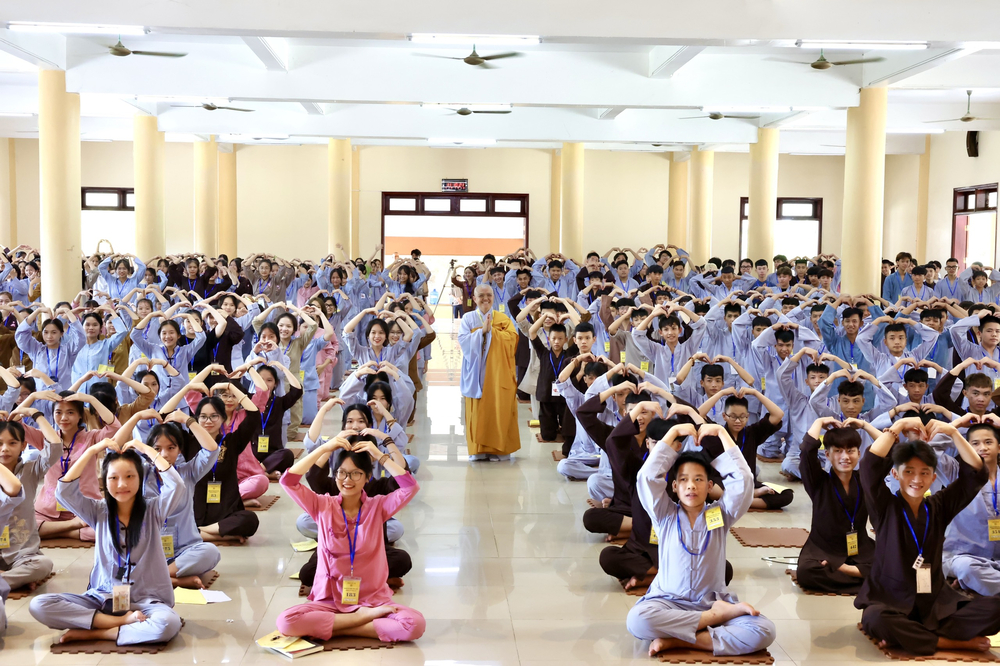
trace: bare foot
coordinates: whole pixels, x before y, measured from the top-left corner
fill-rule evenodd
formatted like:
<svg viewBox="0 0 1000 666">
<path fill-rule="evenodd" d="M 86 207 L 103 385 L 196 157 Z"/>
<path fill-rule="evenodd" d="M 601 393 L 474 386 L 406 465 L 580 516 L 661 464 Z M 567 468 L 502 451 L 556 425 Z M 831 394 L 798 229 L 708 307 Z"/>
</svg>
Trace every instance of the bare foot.
<svg viewBox="0 0 1000 666">
<path fill-rule="evenodd" d="M 126 614 L 123 618 L 123 625 L 146 621 L 148 619 L 146 615 L 141 611 L 136 610 Z"/>
<path fill-rule="evenodd" d="M 172 578 L 172 583 L 174 587 L 179 587 L 191 589 L 205 589 L 204 583 L 200 577 L 192 575 L 183 577 Z"/>
<path fill-rule="evenodd" d="M 269 479 L 273 481 L 277 481 L 280 479 L 281 473 L 277 471 L 275 471 L 268 474 L 267 475 Z M 258 505 L 259 507 L 259 503 L 258 501 Z"/>
<path fill-rule="evenodd" d="M 652 641 L 649 650 L 649 656 L 652 657 L 663 651 L 674 648 L 679 646 L 679 641 L 672 638 L 657 638 Z"/>
<path fill-rule="evenodd" d="M 259 500 L 255 499 L 251 499 L 249 500 L 244 500 L 244 506 L 248 508 L 253 507 L 260 507 L 262 506 Z"/>
<path fill-rule="evenodd" d="M 599 508 L 603 505 L 601 503 L 593 499 L 588 499 L 587 502 L 588 506 L 592 508 Z"/>
<path fill-rule="evenodd" d="M 360 607 L 355 613 L 364 618 L 366 622 L 370 622 L 376 619 L 389 615 L 398 611 L 397 607 L 390 605 L 384 605 L 386 606 L 372 607 Z"/>
<path fill-rule="evenodd" d="M 972 639 L 963 641 L 947 639 L 942 637 L 938 637 L 937 649 L 966 650 L 985 652 L 990 649 L 991 643 L 989 638 L 980 636 Z"/>
<path fill-rule="evenodd" d="M 606 535 L 605 540 L 607 542 L 611 542 L 623 537 L 617 534 L 613 535 L 609 534 L 610 535 Z"/>
<path fill-rule="evenodd" d="M 63 644 L 73 642 L 97 640 L 117 640 L 118 628 L 113 626 L 113 628 L 102 630 L 93 630 L 73 629 L 69 630 L 59 638 L 59 643 Z"/>
<path fill-rule="evenodd" d="M 712 610 L 716 615 L 716 620 L 711 622 L 710 626 L 717 626 L 737 617 L 747 615 L 758 616 L 760 613 L 749 604 L 744 602 L 734 604 L 721 600 L 717 600 L 713 603 Z"/>
<path fill-rule="evenodd" d="M 602 508 L 608 508 L 611 504 L 612 501 L 611 498 L 607 498 L 603 500 L 601 504 Z"/>
<path fill-rule="evenodd" d="M 625 584 L 624 589 L 629 590 L 639 587 L 647 585 L 646 581 L 648 577 L 642 577 L 634 576 Z"/>
</svg>

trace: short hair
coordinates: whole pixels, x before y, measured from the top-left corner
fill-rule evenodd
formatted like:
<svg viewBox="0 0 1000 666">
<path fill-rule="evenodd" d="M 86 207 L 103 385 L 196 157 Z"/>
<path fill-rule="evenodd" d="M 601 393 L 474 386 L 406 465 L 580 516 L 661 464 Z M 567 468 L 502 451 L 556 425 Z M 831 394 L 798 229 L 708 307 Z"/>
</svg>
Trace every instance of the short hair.
<svg viewBox="0 0 1000 666">
<path fill-rule="evenodd" d="M 577 324 L 575 328 L 575 335 L 578 335 L 582 333 L 590 333 L 596 336 L 596 333 L 593 324 L 586 322 L 582 322 Z"/>
<path fill-rule="evenodd" d="M 596 361 L 585 364 L 584 373 L 585 376 L 598 377 L 605 372 L 603 363 Z"/>
<path fill-rule="evenodd" d="M 991 316 L 984 316 L 980 318 L 980 330 L 984 327 L 989 324 L 995 324 L 1000 325 L 1000 321 L 997 317 Z"/>
<path fill-rule="evenodd" d="M 732 266 L 723 266 L 720 272 L 720 274 L 725 275 L 731 275 L 735 273 L 735 272 Z"/>
<path fill-rule="evenodd" d="M 842 381 L 838 386 L 838 396 L 853 397 L 863 396 L 865 388 L 863 384 L 859 382 Z"/>
<path fill-rule="evenodd" d="M 811 306 L 810 311 L 812 313 L 821 313 L 825 312 L 827 306 L 822 303 L 818 303 Z"/>
<path fill-rule="evenodd" d="M 741 407 L 745 408 L 749 410 L 749 403 L 747 399 L 739 397 L 734 395 L 727 396 L 724 406 L 724 412 L 731 407 Z"/>
<path fill-rule="evenodd" d="M 807 375 L 812 373 L 829 374 L 830 370 L 826 364 L 818 363 L 810 363 L 806 368 L 806 373 Z"/>
<path fill-rule="evenodd" d="M 904 251 L 897 253 L 895 258 L 897 262 L 904 259 L 908 259 L 912 260 L 912 255 L 909 253 Z"/>
<path fill-rule="evenodd" d="M 724 307 L 724 314 L 736 314 L 738 315 L 742 313 L 742 308 L 739 304 L 733 303 L 727 303 Z"/>
<path fill-rule="evenodd" d="M 505 274 L 505 270 L 503 268 L 499 267 L 494 267 L 490 269 L 490 274 L 493 275 L 497 275 L 497 274 L 501 275 Z"/>
<path fill-rule="evenodd" d="M 791 268 L 786 265 L 782 265 L 775 272 L 777 276 L 789 276 L 789 277 L 793 276 L 793 272 Z"/>
<path fill-rule="evenodd" d="M 679 260 L 675 260 L 669 265 L 673 268 L 680 266 L 680 267 L 684 267 L 685 265 L 684 261 L 677 259 Z"/>
<path fill-rule="evenodd" d="M 775 332 L 775 338 L 776 342 L 787 343 L 794 342 L 795 337 L 793 332 L 789 330 L 782 329 Z"/>
<path fill-rule="evenodd" d="M 964 381 L 964 389 L 979 388 L 993 389 L 993 383 L 990 377 L 983 373 L 973 373 L 972 375 L 967 375 Z"/>
<path fill-rule="evenodd" d="M 862 311 L 858 308 L 854 307 L 848 307 L 843 310 L 841 314 L 841 320 L 843 321 L 851 317 L 855 316 L 859 318 L 859 320 L 863 320 L 864 316 Z"/>
<path fill-rule="evenodd" d="M 751 328 L 752 329 L 763 326 L 764 327 L 769 327 L 773 325 L 770 319 L 760 315 L 758 315 L 753 318 Z"/>
<path fill-rule="evenodd" d="M 556 333 L 561 333 L 564 335 L 568 335 L 566 327 L 560 323 L 555 323 L 550 326 L 549 332 L 549 336 Z"/>
<path fill-rule="evenodd" d="M 797 298 L 791 297 L 787 297 L 782 299 L 781 304 L 783 306 L 787 305 L 789 306 L 796 307 L 800 304 Z"/>
<path fill-rule="evenodd" d="M 944 314 L 941 310 L 934 308 L 930 308 L 922 311 L 919 316 L 920 320 L 929 319 L 938 319 L 943 318 Z"/>
<path fill-rule="evenodd" d="M 911 270 L 911 276 L 916 275 L 922 276 L 926 276 L 927 272 L 927 267 L 918 265 Z"/>
<path fill-rule="evenodd" d="M 905 335 L 906 332 L 905 325 L 901 323 L 895 323 L 895 322 L 885 326 L 883 333 L 883 336 L 886 336 L 891 333 L 902 333 Z"/>
<path fill-rule="evenodd" d="M 924 370 L 920 368 L 912 368 L 905 373 L 903 378 L 904 384 L 913 382 L 916 383 L 927 383 L 929 379 L 928 373 Z"/>
<path fill-rule="evenodd" d="M 951 257 L 947 259 L 945 263 L 950 263 L 954 262 L 955 263 L 959 263 L 958 259 L 954 257 Z"/>
<path fill-rule="evenodd" d="M 849 427 L 832 428 L 826 432 L 823 438 L 823 444 L 826 449 L 835 448 L 844 449 L 861 448 L 862 442 L 860 434 L 856 429 Z"/>
<path fill-rule="evenodd" d="M 649 393 L 645 391 L 642 391 L 638 393 L 630 393 L 626 396 L 625 401 L 626 406 L 632 405 L 653 400 Z"/>
<path fill-rule="evenodd" d="M 978 269 L 974 269 L 971 275 L 972 279 L 983 278 L 988 278 L 987 274 L 983 271 Z"/>
<path fill-rule="evenodd" d="M 657 417 L 650 421 L 646 428 L 646 435 L 647 439 L 660 440 L 664 438 L 672 427 L 678 423 L 672 419 L 669 420 Z"/>
<path fill-rule="evenodd" d="M 892 458 L 893 466 L 897 468 L 906 464 L 916 458 L 935 470 L 937 466 L 937 457 L 933 449 L 925 442 L 921 440 L 913 440 L 905 442 L 899 442 L 892 448 Z"/>
<path fill-rule="evenodd" d="M 647 274 L 650 273 L 658 273 L 663 274 L 663 267 L 658 264 L 654 264 L 649 266 L 647 270 Z"/>
<path fill-rule="evenodd" d="M 628 297 L 624 297 L 614 302 L 614 307 L 635 307 L 635 302 L 633 298 Z"/>
<path fill-rule="evenodd" d="M 556 268 L 563 268 L 563 263 L 557 259 L 553 259 L 548 263 L 548 267 L 549 269 Z"/>
<path fill-rule="evenodd" d="M 484 255 L 483 262 L 490 261 L 491 261 L 496 264 L 496 259 L 494 255 L 489 253 L 488 253 Z"/>
<path fill-rule="evenodd" d="M 999 441 L 1000 441 L 1000 432 L 995 426 L 990 423 L 978 423 L 969 426 L 966 435 L 966 440 L 970 439 L 974 432 L 982 430 L 988 430 L 993 437 Z"/>
<path fill-rule="evenodd" d="M 724 371 L 721 365 L 717 364 L 705 364 L 701 369 L 701 379 L 703 380 L 710 377 L 719 378 L 724 378 Z"/>
<path fill-rule="evenodd" d="M 757 267 L 761 266 L 768 267 L 769 265 L 768 261 L 765 259 L 759 259 L 755 262 L 754 263 L 754 267 Z"/>
<path fill-rule="evenodd" d="M 819 278 L 829 278 L 833 279 L 834 275 L 833 271 L 832 271 L 827 268 L 822 268 L 824 269 L 819 270 L 817 274 Z"/>
<path fill-rule="evenodd" d="M 673 314 L 665 316 L 661 316 L 658 321 L 658 329 L 662 329 L 672 327 L 682 328 L 681 320 Z"/>
</svg>

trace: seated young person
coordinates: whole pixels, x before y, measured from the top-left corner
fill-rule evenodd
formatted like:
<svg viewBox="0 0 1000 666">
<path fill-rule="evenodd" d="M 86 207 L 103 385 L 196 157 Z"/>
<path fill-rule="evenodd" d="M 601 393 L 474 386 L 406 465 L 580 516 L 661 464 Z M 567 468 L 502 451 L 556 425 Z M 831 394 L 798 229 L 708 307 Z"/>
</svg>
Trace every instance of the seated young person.
<svg viewBox="0 0 1000 666">
<path fill-rule="evenodd" d="M 1000 419 L 991 416 L 988 423 L 974 423 L 969 425 L 966 438 L 971 446 L 982 459 L 988 474 L 988 480 L 975 499 L 958 514 L 946 529 L 943 556 L 943 569 L 946 577 L 955 578 L 957 586 L 984 596 L 1000 596 L 1000 527 L 998 511 L 998 453 L 1000 445 L 997 428 L 1000 423 Z M 954 424 L 959 427 L 972 421 L 972 417 L 968 415 Z"/>
<path fill-rule="evenodd" d="M 872 375 L 862 370 L 853 371 L 846 369 L 841 369 L 831 374 L 814 390 L 809 402 L 817 417 L 832 416 L 842 422 L 847 419 L 854 418 L 870 423 L 876 418 L 896 406 L 895 397 Z M 875 390 L 874 408 L 864 413 L 865 394 L 864 382 L 870 382 Z M 836 385 L 837 399 L 836 407 L 832 406 L 828 397 L 833 384 L 840 378 L 845 380 Z M 873 440 L 868 432 L 860 431 L 862 442 L 862 455 Z"/>
<path fill-rule="evenodd" d="M 25 497 L 20 480 L 6 465 L 0 465 L 0 524 L 5 526 L 0 532 L 0 540 L 9 541 L 9 520 L 16 508 L 24 502 Z M 5 634 L 7 627 L 7 620 L 5 606 L 11 588 L 4 578 L 0 577 L 0 638 Z"/>
<path fill-rule="evenodd" d="M 946 528 L 960 511 L 976 498 L 988 477 L 983 461 L 953 424 L 932 420 L 926 428 L 918 417 L 899 420 L 876 440 L 859 462 L 862 488 L 876 534 L 876 547 L 871 571 L 855 601 L 855 606 L 863 610 L 862 624 L 867 634 L 887 646 L 899 646 L 916 655 L 929 655 L 940 649 L 990 650 L 990 636 L 1000 632 L 1000 597 L 965 598 L 946 583 L 942 566 L 942 553 Z M 896 443 L 904 430 L 929 439 L 938 435 L 950 436 L 960 456 L 957 480 L 944 489 L 925 498 L 925 494 L 936 478 L 937 456 L 922 439 Z M 889 471 L 900 484 L 899 495 L 891 494 L 884 480 Z"/>
<path fill-rule="evenodd" d="M 36 596 L 30 601 L 29 612 L 36 620 L 53 629 L 68 629 L 59 642 L 107 640 L 123 645 L 169 641 L 180 631 L 180 617 L 173 609 L 174 595 L 160 536 L 160 527 L 182 500 L 184 482 L 176 471 L 152 448 L 135 440 L 122 445 L 113 440 L 105 440 L 86 449 L 59 481 L 56 491 L 57 500 L 95 531 L 95 559 L 86 594 L 55 593 Z M 81 490 L 80 477 L 88 466 L 96 462 L 97 454 L 106 449 L 100 476 L 104 497 L 100 501 L 86 497 Z M 139 453 L 152 460 L 164 483 L 159 496 L 146 500 L 143 496 L 143 463 Z"/>
<path fill-rule="evenodd" d="M 814 421 L 802 442 L 800 464 L 801 480 L 813 504 L 810 534 L 800 553 L 796 572 L 799 585 L 804 589 L 826 592 L 856 594 L 871 567 L 875 545 L 866 531 L 868 515 L 859 481 L 854 469 L 860 457 L 861 439 L 857 430 L 866 429 L 877 438 L 878 434 L 871 425 L 857 419 L 849 419 L 839 427 L 834 417 L 824 417 Z M 830 472 L 825 472 L 818 456 L 820 445 L 825 446 L 826 456 L 830 463 Z"/>
<path fill-rule="evenodd" d="M 776 630 L 774 624 L 748 604 L 739 602 L 726 586 L 726 531 L 746 513 L 753 499 L 753 474 L 736 444 L 723 427 L 712 424 L 703 425 L 696 431 L 693 424 L 680 424 L 671 428 L 664 438 L 653 446 L 637 480 L 637 493 L 659 536 L 658 555 L 659 569 L 646 595 L 628 612 L 627 625 L 629 632 L 638 639 L 651 641 L 649 655 L 673 648 L 698 649 L 718 655 L 742 655 L 764 649 L 774 641 Z M 710 463 L 704 451 L 681 451 L 683 440 L 689 437 L 697 438 L 699 445 L 705 437 L 718 437 L 724 451 Z M 714 483 L 710 479 L 710 467 L 722 475 L 725 488 L 719 503 L 707 504 Z"/>
<path fill-rule="evenodd" d="M 568 366 L 561 373 L 555 385 L 574 419 L 580 407 L 586 399 L 585 395 L 579 388 L 588 389 L 605 371 L 606 367 L 604 363 L 596 361 L 596 357 L 589 353 L 573 358 Z M 563 443 L 563 453 L 566 457 L 557 464 L 557 471 L 569 480 L 586 480 L 597 471 L 601 456 L 601 450 L 592 439 L 585 428 L 576 421 L 575 437 L 572 441 Z"/>
<path fill-rule="evenodd" d="M 327 640 L 335 636 L 356 636 L 374 638 L 384 642 L 413 641 L 424 633 L 425 619 L 419 612 L 392 602 L 392 592 L 387 583 L 387 565 L 384 551 L 383 528 L 385 521 L 409 502 L 419 489 L 412 476 L 378 449 L 372 437 L 352 436 L 349 440 L 338 436 L 323 444 L 294 464 L 280 479 L 289 496 L 318 523 L 318 568 L 308 603 L 297 605 L 282 612 L 277 621 L 277 629 L 287 636 L 307 636 Z M 301 483 L 302 476 L 322 457 L 337 454 L 333 464 L 339 496 L 318 495 Z M 378 461 L 399 484 L 399 488 L 388 495 L 368 497 L 363 489 Z"/>
</svg>

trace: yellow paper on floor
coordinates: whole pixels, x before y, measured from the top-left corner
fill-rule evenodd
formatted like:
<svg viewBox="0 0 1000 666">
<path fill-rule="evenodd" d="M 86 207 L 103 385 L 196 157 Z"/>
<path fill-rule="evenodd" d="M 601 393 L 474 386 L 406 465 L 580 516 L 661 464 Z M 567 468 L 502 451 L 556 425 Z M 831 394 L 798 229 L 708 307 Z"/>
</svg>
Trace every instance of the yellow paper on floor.
<svg viewBox="0 0 1000 666">
<path fill-rule="evenodd" d="M 791 489 L 786 486 L 783 486 L 779 484 L 771 482 L 764 482 L 763 485 L 770 488 L 776 492 L 776 493 L 780 493 L 786 490 Z"/>
<path fill-rule="evenodd" d="M 290 579 L 295 580 L 300 580 L 300 577 L 299 572 L 297 572 L 289 576 Z"/>
<path fill-rule="evenodd" d="M 318 547 L 318 542 L 313 539 L 308 539 L 303 541 L 297 542 L 291 542 L 291 545 L 295 551 L 300 552 L 306 552 L 314 550 Z"/>
<path fill-rule="evenodd" d="M 275 631 L 259 639 L 255 642 L 261 647 L 266 648 L 275 648 L 284 649 L 300 640 L 300 637 L 289 636 L 285 636 L 278 631 Z"/>
<path fill-rule="evenodd" d="M 174 589 L 175 600 L 175 604 L 182 604 L 205 605 L 208 603 L 204 596 L 200 590 L 179 587 Z"/>
<path fill-rule="evenodd" d="M 991 643 L 991 647 L 1000 647 L 1000 634 L 998 634 L 991 637 L 990 638 Z"/>
<path fill-rule="evenodd" d="M 528 423 L 529 428 L 536 428 L 540 427 L 540 421 L 536 419 L 532 419 L 534 420 L 529 420 Z"/>
</svg>

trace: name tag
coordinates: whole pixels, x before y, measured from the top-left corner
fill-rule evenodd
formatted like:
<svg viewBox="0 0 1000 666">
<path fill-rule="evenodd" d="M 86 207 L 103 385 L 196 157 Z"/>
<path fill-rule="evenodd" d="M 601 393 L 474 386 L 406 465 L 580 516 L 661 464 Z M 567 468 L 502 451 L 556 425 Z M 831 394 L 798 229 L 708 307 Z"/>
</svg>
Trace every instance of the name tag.
<svg viewBox="0 0 1000 666">
<path fill-rule="evenodd" d="M 705 516 L 706 525 L 708 530 L 713 530 L 724 526 L 724 518 L 720 507 L 716 506 L 706 511 Z"/>
<path fill-rule="evenodd" d="M 346 605 L 357 605 L 359 601 L 360 591 L 361 579 L 356 577 L 344 577 L 342 591 L 342 603 Z"/>
<path fill-rule="evenodd" d="M 6 549 L 10 547 L 9 524 L 8 526 L 4 526 L 3 530 L 0 534 L 0 549 Z"/>
<path fill-rule="evenodd" d="M 905 387 L 906 386 L 900 385 L 897 390 L 900 396 L 904 397 L 904 398 L 908 397 L 908 393 Z"/>
<path fill-rule="evenodd" d="M 851 366 L 852 371 L 856 372 L 858 369 L 858 365 L 855 363 L 850 363 L 850 368 Z"/>
<path fill-rule="evenodd" d="M 916 569 L 916 576 L 917 594 L 929 594 L 932 592 L 931 571 L 930 565 L 925 565 Z"/>
<path fill-rule="evenodd" d="M 649 369 L 649 361 L 642 361 L 640 364 L 640 368 L 643 372 L 647 372 Z"/>
<path fill-rule="evenodd" d="M 209 482 L 207 485 L 207 503 L 221 503 L 221 482 Z"/>
<path fill-rule="evenodd" d="M 100 364 L 98 368 L 98 373 L 105 374 L 113 371 L 112 367 L 106 364 Z"/>
<path fill-rule="evenodd" d="M 604 342 L 604 349 L 606 353 L 610 352 L 610 348 L 611 346 L 609 341 L 605 341 L 607 342 Z"/>
<path fill-rule="evenodd" d="M 620 352 L 620 363 L 626 363 L 626 353 L 627 352 L 624 351 Z"/>
<path fill-rule="evenodd" d="M 258 439 L 258 444 L 257 449 L 258 453 L 269 453 L 269 436 L 260 436 Z"/>
<path fill-rule="evenodd" d="M 1000 388 L 1000 377 L 996 377 L 995 379 L 994 377 L 993 384 L 994 390 Z"/>
<path fill-rule="evenodd" d="M 70 511 L 65 507 L 57 500 L 56 503 L 56 507 L 58 512 L 65 512 Z"/>
<path fill-rule="evenodd" d="M 766 380 L 765 376 L 760 378 L 761 387 L 761 391 L 764 392 L 766 391 Z"/>
<path fill-rule="evenodd" d="M 472 307 L 473 303 L 471 299 L 467 299 L 466 306 L 468 307 Z"/>
<path fill-rule="evenodd" d="M 553 397 L 557 397 L 561 394 L 560 393 L 558 386 L 554 383 L 551 388 L 551 396 Z"/>
<path fill-rule="evenodd" d="M 174 543 L 173 536 L 168 534 L 169 535 L 161 535 L 161 542 L 163 551 L 166 558 L 174 558 Z"/>
<path fill-rule="evenodd" d="M 858 534 L 854 531 L 846 533 L 847 552 L 848 556 L 855 556 L 859 554 L 858 539 Z"/>
<path fill-rule="evenodd" d="M 130 611 L 130 585 L 117 585 L 113 587 L 113 613 L 124 613 Z"/>
<path fill-rule="evenodd" d="M 926 370 L 929 379 L 935 379 L 937 376 L 937 371 L 936 369 L 931 367 L 927 367 Z"/>
<path fill-rule="evenodd" d="M 658 537 L 655 526 L 651 526 L 650 532 L 649 543 L 653 545 L 658 545 L 659 541 L 658 542 Z"/>
<path fill-rule="evenodd" d="M 505 304 L 499 304 L 498 307 L 498 311 L 501 313 L 505 313 Z"/>
<path fill-rule="evenodd" d="M 305 371 L 300 370 L 298 374 L 300 383 L 304 382 Z"/>
<path fill-rule="evenodd" d="M 197 375 L 197 373 L 195 372 L 189 372 L 188 375 L 189 381 L 194 381 L 194 380 Z"/>
<path fill-rule="evenodd" d="M 989 541 L 1000 541 L 1000 518 L 996 518 L 988 520 L 988 525 Z M 2 543 L 2 537 L 0 537 L 0 544 Z M 0 547 L 5 547 L 1 545 L 0 545 Z"/>
</svg>

